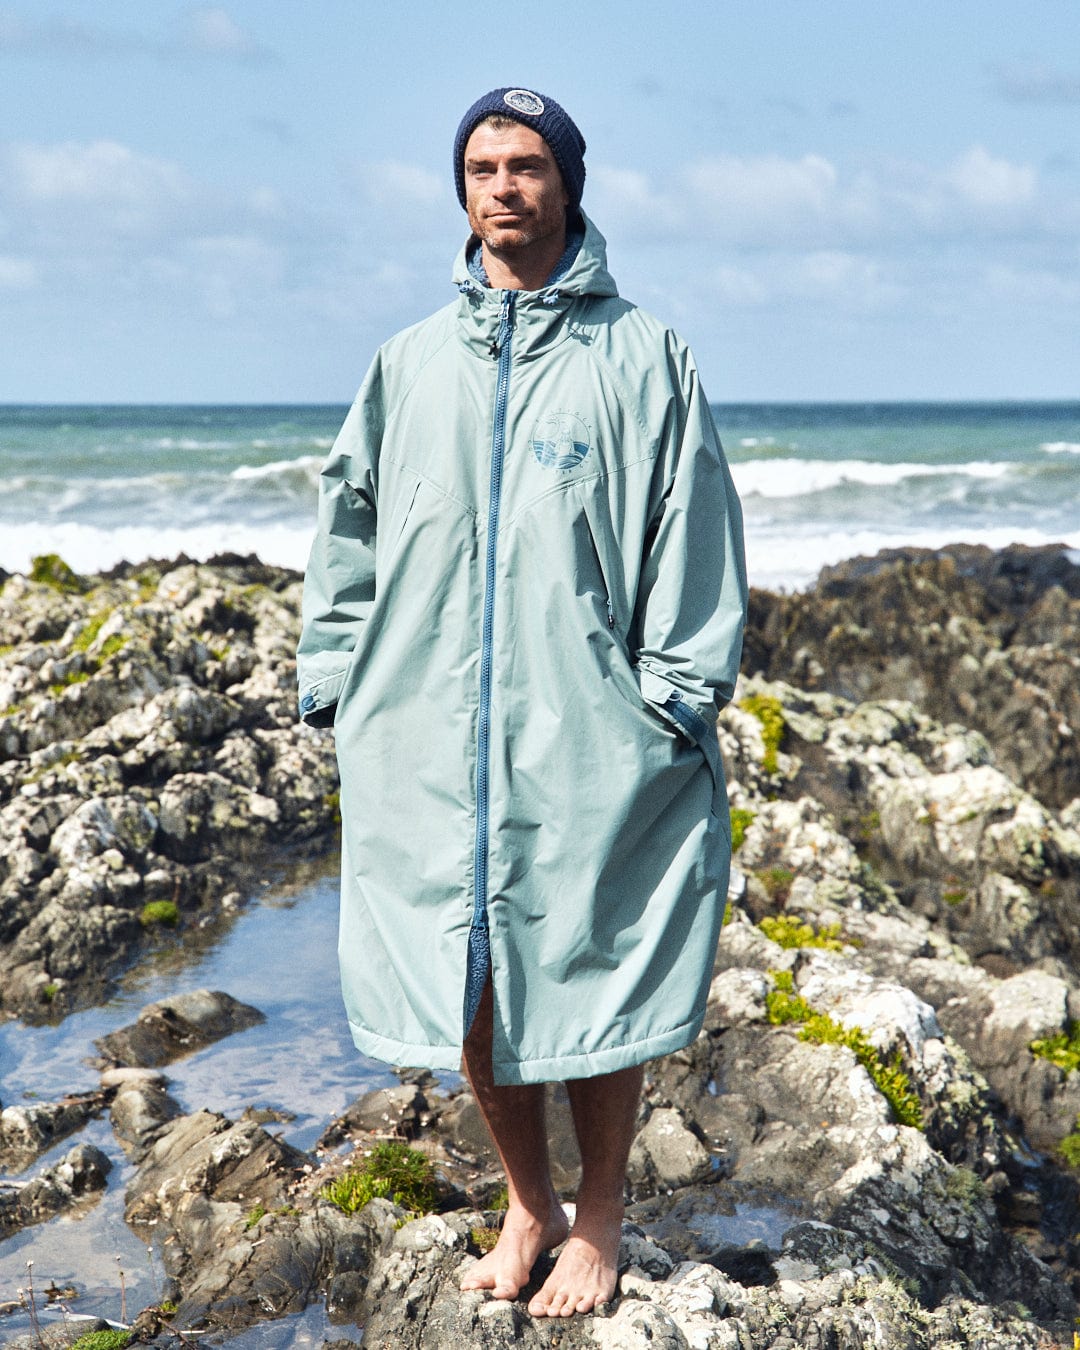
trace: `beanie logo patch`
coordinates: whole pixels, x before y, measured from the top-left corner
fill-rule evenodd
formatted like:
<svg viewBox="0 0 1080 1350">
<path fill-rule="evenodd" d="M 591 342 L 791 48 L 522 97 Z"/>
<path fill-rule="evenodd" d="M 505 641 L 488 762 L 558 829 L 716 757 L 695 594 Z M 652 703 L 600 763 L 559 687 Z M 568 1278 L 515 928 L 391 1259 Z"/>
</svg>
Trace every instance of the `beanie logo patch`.
<svg viewBox="0 0 1080 1350">
<path fill-rule="evenodd" d="M 533 92 L 523 89 L 512 89 L 503 94 L 503 100 L 506 105 L 517 112 L 530 116 L 540 116 L 545 110 L 545 105 L 541 98 Z"/>
</svg>

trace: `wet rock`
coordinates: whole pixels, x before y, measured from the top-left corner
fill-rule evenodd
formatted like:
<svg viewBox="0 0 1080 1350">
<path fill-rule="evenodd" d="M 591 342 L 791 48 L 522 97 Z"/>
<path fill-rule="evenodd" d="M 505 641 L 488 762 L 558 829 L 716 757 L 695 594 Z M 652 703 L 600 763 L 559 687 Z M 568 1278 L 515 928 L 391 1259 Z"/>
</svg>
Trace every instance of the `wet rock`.
<svg viewBox="0 0 1080 1350">
<path fill-rule="evenodd" d="M 334 1286 L 339 1309 L 350 1310 L 348 1275 L 356 1291 L 367 1272 L 374 1252 L 387 1242 L 402 1214 L 387 1202 L 375 1200 L 358 1215 L 345 1214 L 297 1185 L 311 1166 L 306 1156 L 271 1136 L 250 1118 L 236 1121 L 205 1111 L 152 1123 L 139 1137 L 138 1168 L 126 1191 L 126 1218 L 139 1231 L 165 1231 L 166 1268 L 177 1289 L 176 1325 L 238 1327 L 299 1310 Z M 128 1081 L 119 1091 L 145 1095 L 159 1085 Z"/>
<path fill-rule="evenodd" d="M 47 1221 L 60 1213 L 69 1212 L 96 1199 L 105 1186 L 112 1164 L 104 1153 L 92 1145 L 78 1144 L 56 1163 L 25 1183 L 0 1182 L 0 1237 L 5 1237 L 22 1228 Z"/>
<path fill-rule="evenodd" d="M 147 1069 L 119 1068 L 102 1073 L 102 1086 L 112 1086 L 115 1091 L 110 1107 L 110 1119 L 115 1136 L 134 1161 L 140 1161 L 161 1127 L 181 1114 L 180 1107 L 168 1093 L 164 1076 Z"/>
<path fill-rule="evenodd" d="M 38 1157 L 58 1142 L 81 1128 L 104 1108 L 107 1098 L 105 1092 L 94 1092 L 67 1097 L 58 1102 L 8 1106 L 0 1112 L 0 1172 L 18 1173 L 23 1171 Z"/>
<path fill-rule="evenodd" d="M 312 1212 L 300 1215 L 283 1206 L 252 1223 L 251 1211 L 241 1220 L 236 1213 L 238 1206 L 215 1204 L 197 1196 L 176 1209 L 179 1231 L 189 1240 L 215 1244 L 211 1259 L 205 1247 L 189 1248 L 194 1277 L 184 1283 L 184 1297 L 173 1320 L 178 1324 L 242 1327 L 262 1319 L 297 1312 L 332 1290 L 335 1315 L 342 1321 L 354 1320 L 358 1302 L 376 1251 L 387 1244 L 401 1213 L 385 1202 L 374 1202 L 359 1215 L 347 1216 L 328 1204 L 318 1204 Z"/>
<path fill-rule="evenodd" d="M 323 1133 L 318 1142 L 319 1149 L 333 1148 L 345 1141 L 369 1134 L 378 1134 L 412 1138 L 419 1132 L 421 1118 L 428 1109 L 424 1095 L 415 1085 L 402 1084 L 366 1092 L 349 1106 Z"/>
<path fill-rule="evenodd" d="M 173 996 L 142 1008 L 134 1024 L 111 1033 L 94 1043 L 101 1053 L 103 1065 L 157 1067 L 225 1037 L 265 1021 L 262 1013 L 222 992 L 203 989 Z"/>
<path fill-rule="evenodd" d="M 321 850 L 336 839 L 337 777 L 331 738 L 319 736 L 296 721 L 294 647 L 299 628 L 300 585 L 298 575 L 240 558 L 199 565 L 150 563 L 84 579 L 67 592 L 12 576 L 0 590 L 0 618 L 9 646 L 0 658 L 0 871 L 0 1008 L 32 1019 L 63 1015 L 84 1001 L 150 946 L 179 937 L 197 910 L 205 917 L 222 910 L 224 896 L 248 890 L 251 866 L 276 851 L 311 840 Z M 148 901 L 175 903 L 169 927 L 143 913 Z"/>
<path fill-rule="evenodd" d="M 240 857 L 249 857 L 263 848 L 268 830 L 278 823 L 279 811 L 274 801 L 210 771 L 202 774 L 180 773 L 173 776 L 160 797 L 160 825 L 163 853 L 184 862 L 194 861 L 208 853 L 222 836 L 231 836 L 234 849 Z"/>
<path fill-rule="evenodd" d="M 128 1189 L 127 1217 L 142 1222 L 157 1216 L 169 1220 L 183 1197 L 201 1194 L 213 1200 L 271 1204 L 280 1200 L 288 1183 L 307 1158 L 268 1134 L 251 1121 L 231 1122 L 216 1113 L 202 1111 L 168 1122 L 151 1145 Z"/>
</svg>

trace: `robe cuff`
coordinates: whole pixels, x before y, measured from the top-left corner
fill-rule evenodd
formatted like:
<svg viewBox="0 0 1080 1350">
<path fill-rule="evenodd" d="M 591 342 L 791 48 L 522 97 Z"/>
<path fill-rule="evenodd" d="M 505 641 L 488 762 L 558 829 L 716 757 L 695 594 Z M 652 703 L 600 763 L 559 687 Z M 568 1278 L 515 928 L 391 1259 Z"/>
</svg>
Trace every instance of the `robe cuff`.
<svg viewBox="0 0 1080 1350">
<path fill-rule="evenodd" d="M 715 726 L 694 709 L 679 690 L 661 677 L 646 669 L 640 669 L 640 687 L 643 698 L 687 739 L 696 744 L 703 745 L 711 738 L 715 739 Z"/>
<path fill-rule="evenodd" d="M 318 681 L 306 688 L 301 689 L 299 699 L 299 715 L 307 725 L 319 728 L 333 726 L 336 706 L 346 673 L 344 669 Z"/>
</svg>

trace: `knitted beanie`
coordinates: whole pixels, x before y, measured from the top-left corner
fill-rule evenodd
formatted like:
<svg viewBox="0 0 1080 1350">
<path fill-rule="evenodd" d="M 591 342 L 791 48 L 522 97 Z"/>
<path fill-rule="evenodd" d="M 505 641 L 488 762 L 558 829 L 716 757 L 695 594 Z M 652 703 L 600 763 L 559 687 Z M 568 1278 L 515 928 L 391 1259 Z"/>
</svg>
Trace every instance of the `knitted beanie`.
<svg viewBox="0 0 1080 1350">
<path fill-rule="evenodd" d="M 570 209 L 575 212 L 579 208 L 585 177 L 583 155 L 586 148 L 585 140 L 576 125 L 560 105 L 548 96 L 522 88 L 507 87 L 494 90 L 478 99 L 465 114 L 455 136 L 453 155 L 456 190 L 462 207 L 467 206 L 464 173 L 464 152 L 469 138 L 479 123 L 492 114 L 499 114 L 513 119 L 537 132 L 547 143 L 561 172 L 565 188 L 570 198 Z"/>
</svg>

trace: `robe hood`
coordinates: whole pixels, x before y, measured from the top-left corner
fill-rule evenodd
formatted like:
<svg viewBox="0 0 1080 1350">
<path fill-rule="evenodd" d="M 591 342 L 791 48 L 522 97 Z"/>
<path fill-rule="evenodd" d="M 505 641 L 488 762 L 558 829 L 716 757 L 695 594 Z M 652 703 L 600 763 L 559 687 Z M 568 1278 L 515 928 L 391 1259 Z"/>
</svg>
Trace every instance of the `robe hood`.
<svg viewBox="0 0 1080 1350">
<path fill-rule="evenodd" d="M 575 303 L 585 297 L 612 298 L 619 296 L 617 286 L 607 267 L 606 241 L 594 223 L 582 212 L 578 212 L 583 235 L 574 257 L 556 280 L 535 291 L 515 291 L 515 358 L 527 360 L 568 336 L 564 322 Z M 486 359 L 498 333 L 504 290 L 482 285 L 470 261 L 480 244 L 475 235 L 471 235 L 458 253 L 451 276 L 460 294 L 458 311 L 466 343 Z"/>
</svg>

